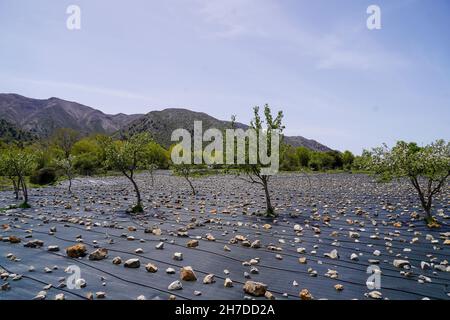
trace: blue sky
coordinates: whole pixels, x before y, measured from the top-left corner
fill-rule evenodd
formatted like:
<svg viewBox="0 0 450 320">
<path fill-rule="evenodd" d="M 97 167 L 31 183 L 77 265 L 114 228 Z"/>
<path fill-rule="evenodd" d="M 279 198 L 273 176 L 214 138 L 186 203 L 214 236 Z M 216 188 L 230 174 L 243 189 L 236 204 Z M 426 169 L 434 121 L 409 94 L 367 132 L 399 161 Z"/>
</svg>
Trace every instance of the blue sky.
<svg viewBox="0 0 450 320">
<path fill-rule="evenodd" d="M 57 97 L 82 103 L 109 113 L 144 113 L 169 107 L 182 107 L 205 112 L 222 119 L 229 119 L 231 114 L 236 114 L 239 122 L 250 121 L 252 106 L 268 103 L 276 110 L 281 108 L 285 114 L 286 134 L 313 138 L 333 148 L 361 153 L 362 149 L 386 143 L 391 145 L 398 139 L 428 143 L 438 138 L 450 139 L 450 2 L 445 0 L 352 0 L 277 0 L 176 0 L 158 1 L 140 0 L 118 1 L 96 0 L 0 0 L 0 92 L 12 92 L 35 98 Z M 66 8 L 73 3 L 81 8 L 81 30 L 69 31 L 66 27 Z M 382 16 L 382 30 L 366 29 L 367 7 L 372 4 L 380 5 Z"/>
</svg>

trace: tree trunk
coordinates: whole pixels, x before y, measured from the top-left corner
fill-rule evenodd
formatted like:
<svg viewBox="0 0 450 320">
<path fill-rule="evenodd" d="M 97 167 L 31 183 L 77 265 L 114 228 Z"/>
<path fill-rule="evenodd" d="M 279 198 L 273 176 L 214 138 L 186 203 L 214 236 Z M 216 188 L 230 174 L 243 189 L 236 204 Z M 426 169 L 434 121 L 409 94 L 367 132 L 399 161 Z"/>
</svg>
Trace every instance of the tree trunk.
<svg viewBox="0 0 450 320">
<path fill-rule="evenodd" d="M 23 205 L 27 206 L 28 204 L 28 195 L 27 186 L 25 181 L 23 177 L 19 177 L 20 183 L 22 188 L 23 198 Z"/>
<path fill-rule="evenodd" d="M 69 193 L 71 193 L 72 179 L 73 178 L 69 175 L 68 174 L 69 184 L 69 188 L 68 189 Z"/>
<path fill-rule="evenodd" d="M 132 177 L 131 179 L 130 177 L 130 180 L 132 183 L 134 187 L 136 193 L 137 201 L 137 206 L 142 206 L 142 203 L 140 191 L 137 184 Z"/>
<path fill-rule="evenodd" d="M 195 196 L 196 195 L 196 191 L 192 183 L 188 177 L 185 177 L 185 178 L 189 184 L 192 191 L 192 194 Z"/>
<path fill-rule="evenodd" d="M 427 195 L 427 200 L 425 200 L 425 196 L 424 193 L 421 188 L 418 179 L 415 177 L 411 177 L 411 181 L 413 185 L 418 193 L 419 197 L 422 207 L 425 212 L 427 220 L 432 219 L 431 208 L 432 195 L 430 194 Z"/>
<path fill-rule="evenodd" d="M 153 170 L 150 171 L 151 179 L 151 184 L 153 188 L 154 186 L 154 179 Z"/>
<path fill-rule="evenodd" d="M 262 179 L 264 190 L 265 191 L 266 205 L 267 215 L 274 216 L 274 209 L 271 203 L 270 195 L 268 187 L 268 182 L 266 178 L 265 178 L 263 179 Z"/>
<path fill-rule="evenodd" d="M 18 182 L 16 182 L 15 178 L 10 179 L 12 180 L 14 191 L 16 201 L 17 200 L 19 199 L 19 189 Z"/>
</svg>

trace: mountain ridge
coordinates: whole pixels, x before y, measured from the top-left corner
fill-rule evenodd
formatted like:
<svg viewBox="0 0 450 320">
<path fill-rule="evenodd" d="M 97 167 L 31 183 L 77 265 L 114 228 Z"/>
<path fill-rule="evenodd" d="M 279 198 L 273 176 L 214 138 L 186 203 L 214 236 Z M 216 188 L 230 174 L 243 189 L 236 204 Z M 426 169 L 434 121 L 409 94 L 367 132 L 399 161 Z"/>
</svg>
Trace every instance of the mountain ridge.
<svg viewBox="0 0 450 320">
<path fill-rule="evenodd" d="M 21 132 L 28 132 L 32 135 L 44 138 L 49 137 L 57 128 L 69 128 L 79 131 L 83 134 L 101 133 L 106 134 L 125 135 L 148 131 L 157 142 L 167 148 L 173 143 L 169 140 L 174 129 L 183 128 L 193 132 L 193 120 L 202 120 L 203 130 L 214 128 L 222 129 L 230 127 L 231 122 L 218 119 L 206 113 L 182 108 L 168 108 L 161 110 L 154 110 L 144 114 L 131 114 L 119 113 L 112 116 L 92 107 L 75 102 L 53 97 L 46 99 L 35 99 L 12 93 L 0 93 L 0 119 L 5 120 L 8 124 L 16 127 Z M 330 151 L 331 149 L 317 141 L 299 136 L 285 136 L 283 141 L 295 147 L 303 146 L 316 151 Z M 245 129 L 247 125 L 240 123 L 236 123 L 237 127 Z"/>
</svg>

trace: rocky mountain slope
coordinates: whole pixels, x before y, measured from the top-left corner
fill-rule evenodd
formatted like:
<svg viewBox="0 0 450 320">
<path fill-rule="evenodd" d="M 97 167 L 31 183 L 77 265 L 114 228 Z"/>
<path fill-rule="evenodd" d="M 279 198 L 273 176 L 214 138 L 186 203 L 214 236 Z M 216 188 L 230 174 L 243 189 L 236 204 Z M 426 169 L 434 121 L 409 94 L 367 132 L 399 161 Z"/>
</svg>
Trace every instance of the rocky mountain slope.
<svg viewBox="0 0 450 320">
<path fill-rule="evenodd" d="M 3 119 L 23 130 L 28 131 L 40 137 L 46 137 L 52 134 L 56 128 L 71 128 L 85 134 L 96 133 L 105 133 L 109 134 L 121 129 L 121 128 L 142 115 L 126 115 L 122 114 L 114 115 L 109 115 L 90 107 L 77 103 L 56 98 L 52 98 L 43 100 L 27 98 L 16 94 L 0 94 L 0 119 Z"/>
<path fill-rule="evenodd" d="M 150 133 L 157 142 L 166 147 L 171 145 L 171 134 L 175 129 L 183 128 L 193 132 L 193 124 L 196 119 L 203 122 L 203 131 L 212 128 L 223 129 L 230 128 L 230 122 L 217 119 L 205 113 L 192 111 L 187 109 L 171 108 L 160 111 L 152 111 L 144 115 L 138 114 L 129 115 L 123 114 L 110 115 L 93 108 L 77 103 L 56 98 L 42 99 L 34 99 L 15 94 L 0 94 L 0 119 L 6 120 L 4 127 L 13 127 L 17 131 L 35 136 L 43 138 L 48 137 L 58 128 L 71 128 L 85 134 L 100 133 L 122 135 L 127 135 L 146 131 Z M 285 137 L 285 142 L 295 147 L 302 146 L 318 151 L 330 151 L 328 147 L 314 140 L 310 140 L 300 136 Z M 246 125 L 237 122 L 236 126 L 245 129 Z"/>
<path fill-rule="evenodd" d="M 203 131 L 213 127 L 221 130 L 232 127 L 230 121 L 223 121 L 215 118 L 205 113 L 192 111 L 187 109 L 171 108 L 160 111 L 152 111 L 145 115 L 135 120 L 121 130 L 120 135 L 128 135 L 145 131 L 150 133 L 159 143 L 166 147 L 170 146 L 174 142 L 171 142 L 171 134 L 175 129 L 182 128 L 187 129 L 193 136 L 193 124 L 195 120 L 202 121 Z M 303 146 L 316 151 L 330 151 L 331 149 L 324 145 L 314 140 L 307 139 L 301 136 L 286 136 L 283 141 L 295 147 Z M 241 123 L 236 123 L 236 127 L 245 129 L 249 127 Z"/>
</svg>

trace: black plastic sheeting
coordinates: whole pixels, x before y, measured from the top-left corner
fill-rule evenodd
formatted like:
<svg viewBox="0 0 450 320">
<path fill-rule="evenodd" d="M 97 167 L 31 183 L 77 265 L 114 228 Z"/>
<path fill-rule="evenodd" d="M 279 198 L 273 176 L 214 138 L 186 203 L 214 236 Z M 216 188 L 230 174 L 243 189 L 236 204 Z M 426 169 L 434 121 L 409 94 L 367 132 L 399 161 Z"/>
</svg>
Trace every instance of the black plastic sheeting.
<svg viewBox="0 0 450 320">
<path fill-rule="evenodd" d="M 122 178 L 80 179 L 74 185 L 74 197 L 64 192 L 65 185 L 32 190 L 32 209 L 22 210 L 17 209 L 3 210 L 0 214 L 0 225 L 10 225 L 0 230 L 0 235 L 4 238 L 13 235 L 22 239 L 21 243 L 0 242 L 0 269 L 24 276 L 19 280 L 0 280 L 0 285 L 7 281 L 11 288 L 0 292 L 0 299 L 31 299 L 48 284 L 54 285 L 47 292 L 47 299 L 53 299 L 56 294 L 64 293 L 66 299 L 85 299 L 87 293 L 106 292 L 106 299 L 135 299 L 142 294 L 148 299 L 166 299 L 173 294 L 179 299 L 243 299 L 244 272 L 250 272 L 250 267 L 241 263 L 259 257 L 258 274 L 251 274 L 251 280 L 265 283 L 277 299 L 299 299 L 300 289 L 307 289 L 317 299 L 366 299 L 369 259 L 377 259 L 382 272 L 380 293 L 387 299 L 449 299 L 450 272 L 420 269 L 421 260 L 443 265 L 450 257 L 450 246 L 442 244 L 450 229 L 447 225 L 437 229 L 427 229 L 421 221 L 411 221 L 410 213 L 418 209 L 413 192 L 403 185 L 376 185 L 367 176 L 335 175 L 316 175 L 308 181 L 303 175 L 293 174 L 279 176 L 273 179 L 275 204 L 280 215 L 276 221 L 242 213 L 255 212 L 264 207 L 259 190 L 230 176 L 214 176 L 194 180 L 200 192 L 196 197 L 190 195 L 182 179 L 161 172 L 156 178 L 156 187 L 147 186 L 148 177 L 142 174 L 139 179 L 147 199 L 145 214 L 131 216 L 123 211 L 133 200 L 133 194 L 128 192 L 128 182 Z M 76 238 L 81 236 L 90 253 L 99 247 L 109 249 L 108 259 L 91 262 L 88 257 L 73 259 L 66 256 L 64 249 L 77 243 Z M 57 288 L 58 284 L 70 275 L 64 271 L 70 264 L 81 268 L 81 277 L 86 280 L 87 287 L 80 289 Z M 184 266 L 192 266 L 199 280 L 192 282 L 182 281 L 183 290 L 169 291 L 168 285 L 179 278 L 179 269 Z M 253 249 L 229 242 L 235 235 L 242 235 L 250 241 L 260 240 L 263 248 Z M 129 269 L 111 262 L 117 256 L 126 259 L 139 258 L 142 266 L 138 269 Z M 393 266 L 393 259 L 407 259 L 411 265 L 412 276 L 407 277 L 400 274 L 403 270 Z M 448 194 L 444 194 L 436 207 L 444 217 L 448 212 Z M 13 201 L 11 192 L 1 192 L 0 207 L 5 207 Z M 24 243 L 35 238 L 44 241 L 43 248 L 25 248 Z M 188 237 L 177 236 L 177 231 L 191 223 L 195 217 L 194 227 L 188 230 Z M 216 283 L 203 285 L 202 278 L 209 273 L 215 274 Z M 156 273 L 148 273 L 144 267 L 149 261 L 159 267 Z M 186 243 L 191 239 L 200 239 L 198 248 L 187 248 Z M 331 259 L 323 255 L 335 249 L 339 252 L 339 259 Z M 161 228 L 161 236 L 143 232 L 147 228 Z M 332 279 L 325 275 L 329 269 L 338 271 L 338 279 Z M 233 287 L 225 289 L 223 280 L 228 277 L 233 280 Z M 62 249 L 58 252 L 47 252 L 48 245 L 57 245 Z M 184 253 L 182 262 L 172 259 L 174 252 Z M 432 283 L 418 283 L 419 275 L 427 276 Z M 349 231 L 359 232 L 360 239 L 349 238 Z M 294 231 L 295 223 L 303 227 L 301 236 Z M 362 254 L 357 262 L 349 258 L 352 253 Z M 164 240 L 164 250 L 157 250 L 154 245 Z M 177 272 L 169 276 L 164 270 L 170 266 Z M 13 261 L 5 256 L 10 252 L 21 261 Z M 272 251 L 267 248 L 271 243 L 283 251 Z M 298 257 L 307 257 L 307 264 L 299 264 Z M 209 241 L 204 238 L 209 232 L 217 240 Z M 345 289 L 339 292 L 333 287 L 341 283 Z M 316 277 L 310 276 L 309 267 L 318 272 Z M 392 222 L 402 222 L 402 227 L 393 227 Z M 295 250 L 301 246 L 306 252 L 301 254 Z M 391 212 L 382 209 L 387 205 L 392 205 Z M 438 243 L 426 239 L 426 235 L 432 236 Z M 320 228 L 320 234 L 314 233 L 313 226 Z M 380 257 L 372 255 L 375 250 L 381 251 Z M 329 224 L 323 221 L 324 216 L 330 216 Z M 57 227 L 54 234 L 49 233 L 50 227 Z M 143 253 L 135 254 L 137 248 L 143 248 Z M 137 231 L 128 231 L 129 226 L 135 226 Z M 230 252 L 224 251 L 224 244 L 231 248 Z M 45 267 L 53 269 L 51 273 L 44 272 Z M 370 239 L 376 232 L 380 239 Z M 127 240 L 126 236 L 134 236 L 134 241 Z M 271 228 L 266 230 L 263 224 L 270 224 Z M 196 296 L 193 291 L 200 291 L 202 295 Z M 417 242 L 409 242 L 415 237 L 419 238 Z M 31 264 L 36 270 L 29 272 Z M 336 230 L 339 235 L 330 235 Z"/>
</svg>

